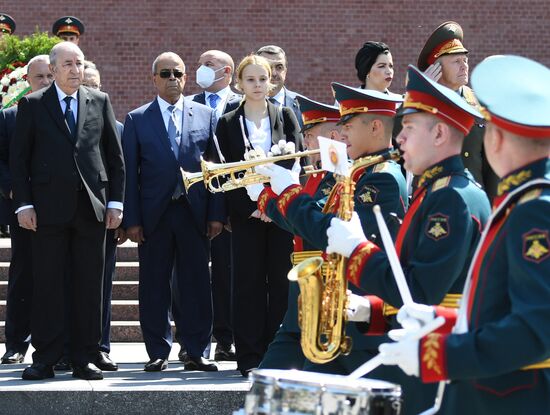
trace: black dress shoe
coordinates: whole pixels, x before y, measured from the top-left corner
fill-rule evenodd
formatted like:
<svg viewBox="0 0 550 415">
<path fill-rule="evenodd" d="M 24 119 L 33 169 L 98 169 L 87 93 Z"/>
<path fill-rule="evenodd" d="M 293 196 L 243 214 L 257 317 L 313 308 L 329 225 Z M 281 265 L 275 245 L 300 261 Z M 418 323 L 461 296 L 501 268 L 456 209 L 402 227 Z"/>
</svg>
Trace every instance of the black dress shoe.
<svg viewBox="0 0 550 415">
<path fill-rule="evenodd" d="M 7 350 L 5 354 L 2 356 L 1 360 L 1 364 L 12 364 L 23 363 L 25 355 L 25 353 L 21 353 L 15 350 Z"/>
<path fill-rule="evenodd" d="M 190 371 L 206 371 L 210 372 L 213 371 L 218 371 L 218 368 L 216 364 L 210 362 L 202 357 L 192 357 L 186 354 L 186 358 L 184 362 L 184 369 Z"/>
<path fill-rule="evenodd" d="M 187 354 L 186 350 L 184 346 L 181 346 L 180 350 L 178 354 L 178 358 L 181 362 L 185 362 L 187 355 Z"/>
<path fill-rule="evenodd" d="M 103 376 L 102 371 L 96 366 L 92 363 L 89 363 L 83 366 L 79 366 L 75 365 L 73 368 L 72 376 L 75 378 L 79 378 L 85 380 L 102 380 Z"/>
<path fill-rule="evenodd" d="M 151 372 L 157 372 L 165 370 L 168 366 L 168 362 L 167 359 L 151 359 L 144 367 L 144 371 Z"/>
<path fill-rule="evenodd" d="M 239 369 L 240 372 L 243 377 L 248 378 L 250 373 L 257 368 L 249 368 L 247 369 Z"/>
<path fill-rule="evenodd" d="M 70 360 L 67 356 L 63 356 L 54 366 L 54 370 L 57 371 L 69 371 L 72 369 L 72 365 Z"/>
<path fill-rule="evenodd" d="M 34 363 L 25 369 L 22 374 L 22 380 L 41 380 L 49 378 L 53 378 L 55 375 L 52 366 L 44 364 L 38 363 Z"/>
<path fill-rule="evenodd" d="M 116 371 L 118 370 L 118 366 L 110 357 L 108 353 L 101 351 L 100 351 L 97 358 L 95 362 L 95 364 L 100 370 L 105 371 Z"/>
<path fill-rule="evenodd" d="M 217 361 L 236 361 L 236 358 L 235 349 L 234 345 L 225 346 L 218 343 L 216 347 L 214 358 Z"/>
</svg>

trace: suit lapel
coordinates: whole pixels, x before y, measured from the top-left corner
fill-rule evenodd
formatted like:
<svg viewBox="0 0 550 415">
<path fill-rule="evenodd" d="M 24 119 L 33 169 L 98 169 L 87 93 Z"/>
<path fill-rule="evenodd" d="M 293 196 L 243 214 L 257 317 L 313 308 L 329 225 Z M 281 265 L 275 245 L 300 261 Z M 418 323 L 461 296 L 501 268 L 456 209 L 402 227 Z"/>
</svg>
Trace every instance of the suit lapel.
<svg viewBox="0 0 550 415">
<path fill-rule="evenodd" d="M 158 134 L 159 140 L 166 150 L 173 154 L 167 132 L 160 109 L 157 99 L 155 99 L 151 104 L 148 109 L 149 118 L 151 122 L 151 126 L 153 130 Z"/>
<path fill-rule="evenodd" d="M 51 116 L 58 126 L 60 130 L 64 132 L 67 139 L 73 144 L 74 143 L 67 125 L 62 112 L 61 107 L 57 93 L 54 83 L 43 93 L 43 99 L 47 110 Z"/>
<path fill-rule="evenodd" d="M 192 126 L 192 105 L 184 100 L 183 104 L 182 121 L 182 125 L 180 126 L 181 130 L 181 139 L 179 147 L 179 155 L 178 159 L 180 160 L 182 158 L 182 154 L 193 144 L 189 140 L 189 132 Z"/>
<path fill-rule="evenodd" d="M 279 106 L 277 106 L 268 101 L 268 111 L 270 120 L 271 132 L 271 138 L 272 144 L 276 144 L 282 139 L 281 130 L 281 126 L 279 122 L 279 115 L 282 115 L 278 113 L 283 109 Z"/>
<path fill-rule="evenodd" d="M 85 122 L 88 109 L 88 105 L 91 99 L 88 92 L 84 87 L 80 87 L 78 93 L 78 112 L 77 127 L 77 131 L 76 140 L 82 137 L 82 133 L 84 122 Z"/>
</svg>

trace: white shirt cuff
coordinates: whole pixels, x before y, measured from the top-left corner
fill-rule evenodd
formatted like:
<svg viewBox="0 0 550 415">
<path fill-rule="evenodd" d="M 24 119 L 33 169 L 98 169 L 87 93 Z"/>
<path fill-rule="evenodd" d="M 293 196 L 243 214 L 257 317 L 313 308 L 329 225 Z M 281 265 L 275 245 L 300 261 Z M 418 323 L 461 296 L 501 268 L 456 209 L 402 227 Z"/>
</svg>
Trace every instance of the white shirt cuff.
<svg viewBox="0 0 550 415">
<path fill-rule="evenodd" d="M 121 211 L 123 211 L 123 203 L 114 201 L 109 201 L 107 205 L 107 208 L 110 208 L 117 209 Z"/>
<path fill-rule="evenodd" d="M 22 211 L 25 210 L 29 209 L 34 208 L 34 205 L 26 205 L 22 206 L 15 211 L 15 214 L 17 214 Z"/>
</svg>

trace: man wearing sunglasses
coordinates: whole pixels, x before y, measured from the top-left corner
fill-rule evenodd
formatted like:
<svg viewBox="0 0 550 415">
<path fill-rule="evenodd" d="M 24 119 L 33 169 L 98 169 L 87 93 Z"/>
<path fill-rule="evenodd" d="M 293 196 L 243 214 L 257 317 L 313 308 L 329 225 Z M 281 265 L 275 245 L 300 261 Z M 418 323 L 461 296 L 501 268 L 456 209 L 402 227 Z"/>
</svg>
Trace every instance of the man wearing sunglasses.
<svg viewBox="0 0 550 415">
<path fill-rule="evenodd" d="M 172 341 L 169 313 L 171 300 L 170 284 L 180 306 L 183 320 L 178 328 L 187 353 L 184 363 L 186 370 L 217 371 L 217 366 L 201 357 L 209 342 L 212 330 L 212 301 L 208 266 L 209 241 L 221 232 L 225 215 L 222 196 L 210 194 L 202 185 L 191 187 L 188 192 L 184 188 L 180 169 L 187 171 L 200 171 L 200 158 L 211 159 L 210 155 L 215 153 L 212 137 L 214 118 L 212 110 L 183 96 L 186 77 L 184 62 L 176 53 L 166 52 L 156 58 L 152 67 L 152 80 L 158 95 L 153 101 L 129 113 L 124 124 L 123 147 L 127 168 L 126 194 L 128 198 L 124 226 L 130 239 L 139 244 L 140 278 L 139 294 L 140 322 L 149 359 L 144 371 L 160 371 L 166 369 Z"/>
</svg>

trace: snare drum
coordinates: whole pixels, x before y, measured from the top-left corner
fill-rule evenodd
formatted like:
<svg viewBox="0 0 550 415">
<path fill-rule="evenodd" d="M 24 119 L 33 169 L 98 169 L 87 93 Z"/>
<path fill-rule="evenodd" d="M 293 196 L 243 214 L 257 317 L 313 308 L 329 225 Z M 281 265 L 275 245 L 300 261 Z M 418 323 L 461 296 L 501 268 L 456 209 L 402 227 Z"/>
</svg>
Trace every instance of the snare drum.
<svg viewBox="0 0 550 415">
<path fill-rule="evenodd" d="M 246 415 L 393 415 L 399 415 L 401 407 L 401 388 L 397 385 L 382 381 L 366 379 L 351 380 L 345 376 L 333 375 L 293 370 L 281 370 L 262 369 L 253 371 L 250 375 L 252 386 L 246 397 L 244 411 Z"/>
</svg>

